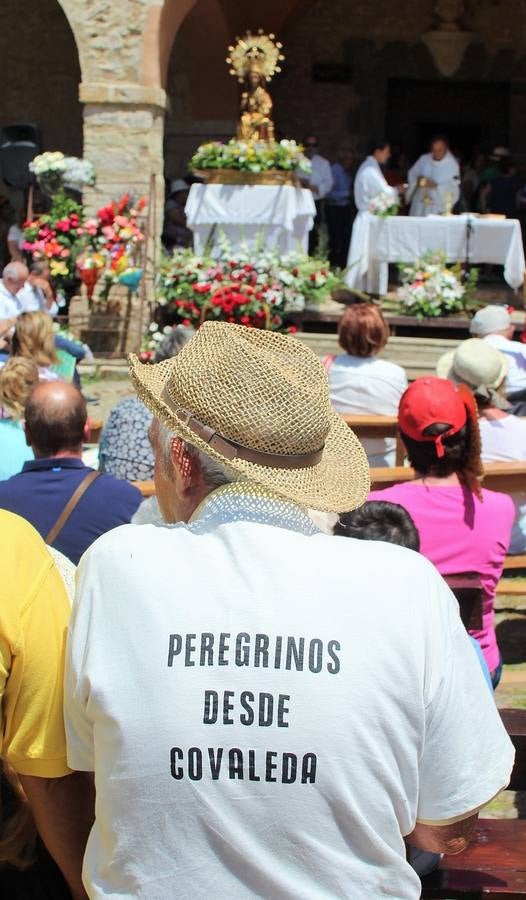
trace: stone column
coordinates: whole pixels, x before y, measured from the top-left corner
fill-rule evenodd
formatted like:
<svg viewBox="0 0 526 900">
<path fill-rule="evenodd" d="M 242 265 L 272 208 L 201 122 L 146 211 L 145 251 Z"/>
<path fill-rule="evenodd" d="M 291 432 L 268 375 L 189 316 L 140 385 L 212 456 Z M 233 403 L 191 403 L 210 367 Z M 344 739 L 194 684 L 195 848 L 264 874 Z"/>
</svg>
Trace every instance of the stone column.
<svg viewBox="0 0 526 900">
<path fill-rule="evenodd" d="M 151 219 L 152 235 L 160 236 L 162 225 L 164 196 L 163 163 L 163 138 L 166 97 L 164 90 L 158 87 L 131 84 L 83 83 L 80 87 L 80 99 L 84 104 L 84 156 L 94 164 L 97 175 L 97 182 L 94 188 L 86 190 L 84 198 L 87 211 L 93 211 L 102 205 L 128 191 L 136 198 L 149 194 L 152 175 L 155 175 L 155 188 L 152 200 Z"/>
</svg>

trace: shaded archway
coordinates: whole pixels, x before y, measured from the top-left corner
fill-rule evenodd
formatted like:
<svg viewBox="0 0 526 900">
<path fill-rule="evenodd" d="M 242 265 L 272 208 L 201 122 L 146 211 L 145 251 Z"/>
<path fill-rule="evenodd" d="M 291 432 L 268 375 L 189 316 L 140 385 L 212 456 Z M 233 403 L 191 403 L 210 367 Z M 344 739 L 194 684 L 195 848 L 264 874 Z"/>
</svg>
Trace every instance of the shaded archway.
<svg viewBox="0 0 526 900">
<path fill-rule="evenodd" d="M 69 154 L 82 155 L 82 111 L 78 96 L 78 88 L 81 76 L 77 48 L 72 31 L 62 8 L 57 0 L 27 0 L 21 9 L 19 0 L 3 0 L 1 18 L 4 26 L 0 31 L 0 125 L 21 122 L 33 122 L 40 127 L 43 150 L 59 149 Z"/>
</svg>

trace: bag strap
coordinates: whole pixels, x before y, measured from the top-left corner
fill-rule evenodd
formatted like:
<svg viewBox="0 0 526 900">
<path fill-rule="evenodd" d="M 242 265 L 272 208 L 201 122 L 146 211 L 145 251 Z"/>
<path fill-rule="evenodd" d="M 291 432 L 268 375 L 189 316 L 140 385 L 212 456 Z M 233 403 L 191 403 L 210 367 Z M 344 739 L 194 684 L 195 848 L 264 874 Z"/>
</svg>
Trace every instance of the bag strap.
<svg viewBox="0 0 526 900">
<path fill-rule="evenodd" d="M 93 482 L 98 478 L 101 473 L 95 470 L 88 473 L 85 477 L 79 484 L 73 493 L 54 524 L 45 537 L 45 541 L 49 546 L 53 545 L 77 505 L 84 494 Z"/>
<path fill-rule="evenodd" d="M 322 364 L 327 373 L 329 371 L 337 355 L 333 354 L 329 354 L 322 360 Z"/>
</svg>

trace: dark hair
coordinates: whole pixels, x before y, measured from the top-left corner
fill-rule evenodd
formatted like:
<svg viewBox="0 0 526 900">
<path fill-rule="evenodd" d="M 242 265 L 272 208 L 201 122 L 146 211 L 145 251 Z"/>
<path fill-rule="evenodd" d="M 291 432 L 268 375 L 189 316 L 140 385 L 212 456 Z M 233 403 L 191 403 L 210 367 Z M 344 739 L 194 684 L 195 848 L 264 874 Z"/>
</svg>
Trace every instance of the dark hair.
<svg viewBox="0 0 526 900">
<path fill-rule="evenodd" d="M 373 155 L 378 150 L 383 150 L 386 146 L 390 145 L 390 141 L 386 138 L 380 137 L 375 138 L 371 139 L 367 147 L 369 155 Z"/>
<path fill-rule="evenodd" d="M 334 534 L 364 540 L 381 541 L 399 545 L 418 552 L 420 548 L 420 540 L 418 531 L 411 517 L 404 507 L 398 504 L 384 501 L 368 501 L 361 507 L 352 512 L 341 514 L 334 528 Z"/>
<path fill-rule="evenodd" d="M 53 457 L 59 452 L 67 450 L 76 450 L 82 445 L 87 416 L 87 409 L 86 402 L 80 391 L 76 391 L 76 396 L 70 400 L 61 404 L 38 401 L 39 391 L 38 386 L 30 393 L 26 406 L 25 415 L 26 427 L 31 444 L 36 456 L 40 458 Z"/>
<path fill-rule="evenodd" d="M 456 473 L 464 484 L 481 499 L 480 478 L 482 474 L 480 435 L 477 423 L 468 418 L 465 425 L 455 434 L 443 439 L 444 456 L 440 458 L 437 454 L 435 443 L 431 441 L 418 441 L 411 438 L 401 430 L 400 435 L 406 449 L 409 462 L 418 475 L 444 478 Z M 435 436 L 446 433 L 450 428 L 450 424 L 436 423 L 425 429 L 424 434 Z"/>
<path fill-rule="evenodd" d="M 372 303 L 354 303 L 348 306 L 341 319 L 338 328 L 338 335 L 340 346 L 349 354 L 356 357 L 367 358 L 379 353 L 386 346 L 389 336 L 389 327 L 379 307 Z"/>
<path fill-rule="evenodd" d="M 430 144 L 432 145 L 437 142 L 440 141 L 444 143 L 449 147 L 450 143 L 448 136 L 444 133 L 435 133 L 431 138 Z"/>
<path fill-rule="evenodd" d="M 43 275 L 49 269 L 47 262 L 36 261 L 31 263 L 29 270 L 30 274 L 39 275 Z"/>
</svg>

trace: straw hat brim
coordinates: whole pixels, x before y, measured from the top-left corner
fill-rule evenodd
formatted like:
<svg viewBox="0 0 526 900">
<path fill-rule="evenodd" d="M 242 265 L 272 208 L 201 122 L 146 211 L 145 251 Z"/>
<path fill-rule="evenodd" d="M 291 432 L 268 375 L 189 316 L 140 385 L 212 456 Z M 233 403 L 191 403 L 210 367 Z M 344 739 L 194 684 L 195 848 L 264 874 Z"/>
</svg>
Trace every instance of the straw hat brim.
<svg viewBox="0 0 526 900">
<path fill-rule="evenodd" d="M 447 379 L 457 384 L 466 382 L 456 374 L 453 364 L 456 350 L 452 350 L 445 353 L 438 361 L 436 365 L 436 372 L 438 377 Z M 498 377 L 487 387 L 497 388 L 501 385 L 507 375 L 509 366 L 505 357 L 501 353 L 502 359 L 501 366 Z M 478 387 L 476 385 L 471 387 Z"/>
<path fill-rule="evenodd" d="M 139 397 L 158 420 L 182 439 L 233 471 L 252 481 L 269 488 L 300 505 L 323 511 L 340 513 L 353 510 L 364 503 L 370 488 L 369 466 L 365 452 L 357 437 L 336 412 L 331 412 L 330 426 L 321 460 L 316 465 L 306 468 L 287 469 L 261 465 L 239 458 L 228 460 L 186 426 L 162 398 L 162 393 L 171 372 L 171 359 L 155 365 L 141 363 L 132 353 L 129 358 L 131 377 Z"/>
</svg>

